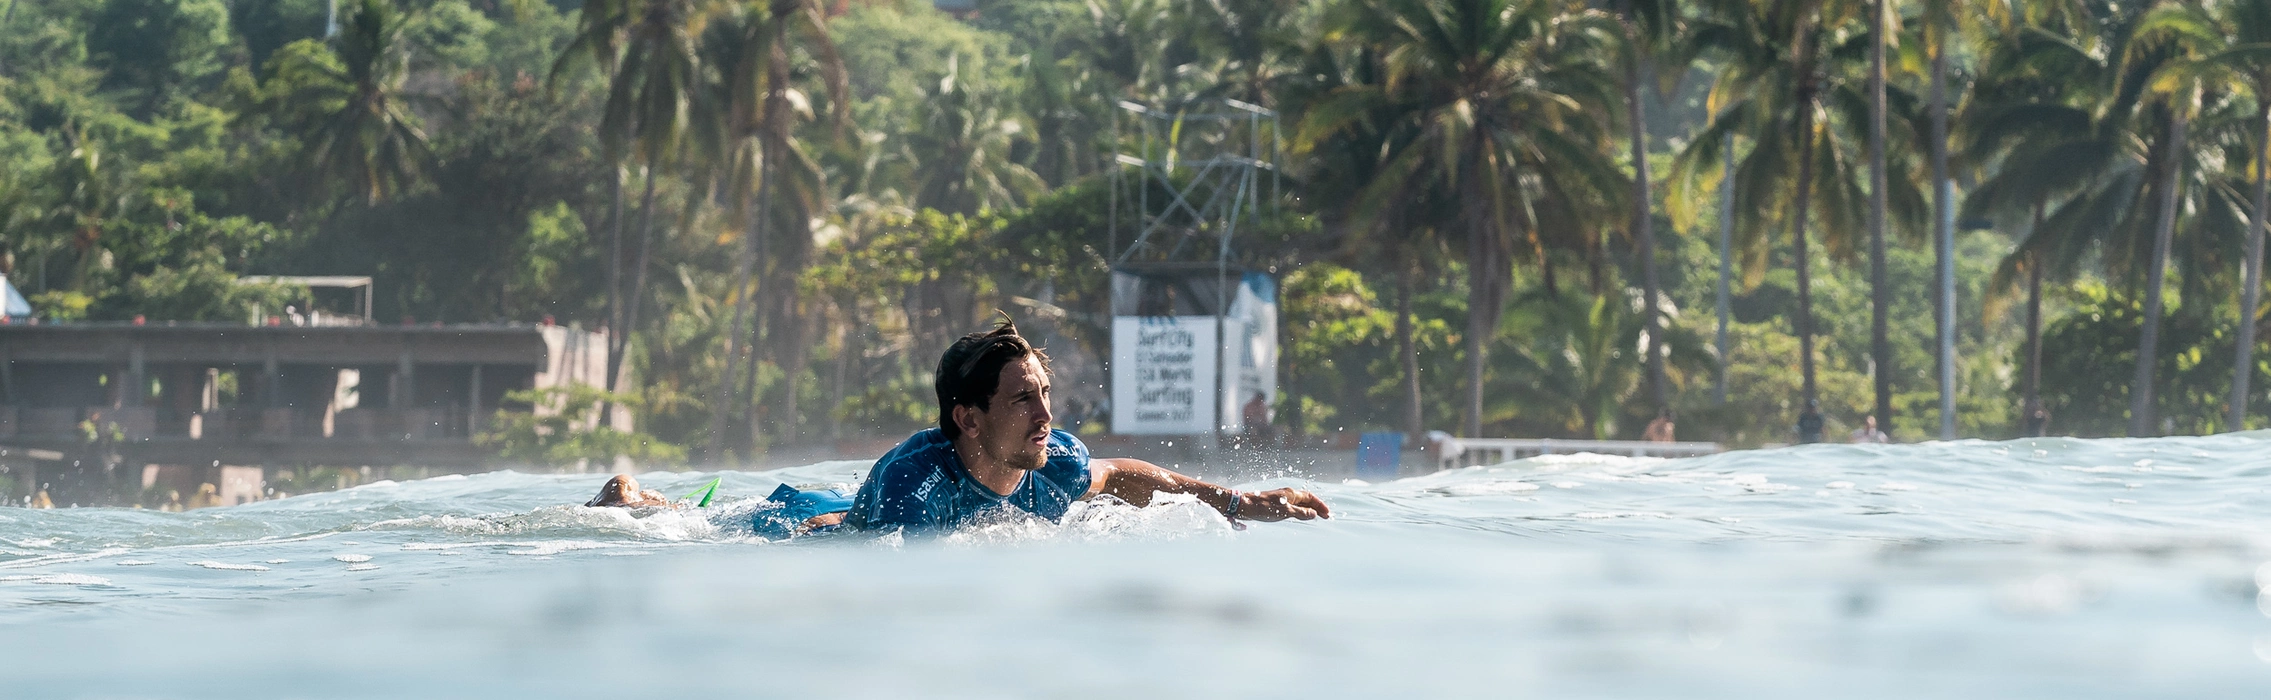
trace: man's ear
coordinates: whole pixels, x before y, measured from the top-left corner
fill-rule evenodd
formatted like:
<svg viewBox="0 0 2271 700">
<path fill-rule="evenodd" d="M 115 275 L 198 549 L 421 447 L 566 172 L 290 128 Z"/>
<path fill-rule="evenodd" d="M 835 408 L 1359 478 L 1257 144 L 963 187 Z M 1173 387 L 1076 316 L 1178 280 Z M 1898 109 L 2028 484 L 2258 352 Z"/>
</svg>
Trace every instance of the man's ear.
<svg viewBox="0 0 2271 700">
<path fill-rule="evenodd" d="M 972 405 L 954 405 L 951 410 L 951 417 L 962 435 L 973 435 L 979 423 L 979 409 Z"/>
</svg>

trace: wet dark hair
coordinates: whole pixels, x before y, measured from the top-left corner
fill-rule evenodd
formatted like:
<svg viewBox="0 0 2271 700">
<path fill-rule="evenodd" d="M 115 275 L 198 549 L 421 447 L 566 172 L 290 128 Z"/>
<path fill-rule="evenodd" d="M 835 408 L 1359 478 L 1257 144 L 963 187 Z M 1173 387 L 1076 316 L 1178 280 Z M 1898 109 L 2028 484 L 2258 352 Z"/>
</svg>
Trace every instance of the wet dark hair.
<svg viewBox="0 0 2271 700">
<path fill-rule="evenodd" d="M 998 388 L 1002 369 L 1011 363 L 1020 362 L 1029 356 L 1039 358 L 1045 371 L 1049 368 L 1047 355 L 1018 334 L 1013 321 L 1005 315 L 1001 323 L 990 331 L 970 333 L 958 340 L 942 355 L 934 381 L 940 412 L 938 423 L 945 436 L 951 440 L 959 437 L 960 429 L 953 419 L 953 407 L 963 405 L 974 406 L 981 410 L 990 410 L 990 399 Z"/>
</svg>

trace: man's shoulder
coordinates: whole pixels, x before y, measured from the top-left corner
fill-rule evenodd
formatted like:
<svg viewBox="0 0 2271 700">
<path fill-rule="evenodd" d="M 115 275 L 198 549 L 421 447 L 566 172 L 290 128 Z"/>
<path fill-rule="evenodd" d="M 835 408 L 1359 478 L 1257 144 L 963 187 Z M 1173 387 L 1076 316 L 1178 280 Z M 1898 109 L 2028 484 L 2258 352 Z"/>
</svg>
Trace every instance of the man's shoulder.
<svg viewBox="0 0 2271 700">
<path fill-rule="evenodd" d="M 939 454 L 952 451 L 952 441 L 944 436 L 943 431 L 935 427 L 916 432 L 889 451 L 877 461 L 879 466 L 889 464 L 917 460 L 935 459 Z"/>
<path fill-rule="evenodd" d="M 889 482 L 913 478 L 919 479 L 945 470 L 946 463 L 953 455 L 952 443 L 938 428 L 930 428 L 916 433 L 880 458 L 871 469 L 869 477 L 871 481 Z"/>
</svg>

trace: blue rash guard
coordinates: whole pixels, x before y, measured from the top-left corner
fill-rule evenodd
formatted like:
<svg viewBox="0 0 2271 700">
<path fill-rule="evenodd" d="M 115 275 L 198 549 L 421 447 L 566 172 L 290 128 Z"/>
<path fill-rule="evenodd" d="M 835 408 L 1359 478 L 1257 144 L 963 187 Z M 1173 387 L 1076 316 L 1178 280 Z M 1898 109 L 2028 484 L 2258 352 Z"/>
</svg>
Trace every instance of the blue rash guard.
<svg viewBox="0 0 2271 700">
<path fill-rule="evenodd" d="M 1087 494 L 1091 481 L 1089 450 L 1074 435 L 1053 429 L 1046 447 L 1047 462 L 1041 468 L 1025 473 L 1015 490 L 1006 496 L 996 494 L 970 477 L 947 436 L 934 427 L 917 433 L 878 460 L 859 490 L 842 524 L 851 529 L 875 531 L 899 528 L 917 532 L 958 527 L 976 517 L 1011 507 L 1053 521 L 1060 519 L 1072 504 Z"/>
</svg>

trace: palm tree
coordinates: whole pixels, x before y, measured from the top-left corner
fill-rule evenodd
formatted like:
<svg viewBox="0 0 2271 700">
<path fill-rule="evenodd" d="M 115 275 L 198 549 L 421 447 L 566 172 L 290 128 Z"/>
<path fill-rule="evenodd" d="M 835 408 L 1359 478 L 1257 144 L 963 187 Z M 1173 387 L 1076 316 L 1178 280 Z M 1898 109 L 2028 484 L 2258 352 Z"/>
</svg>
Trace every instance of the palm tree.
<svg viewBox="0 0 2271 700">
<path fill-rule="evenodd" d="M 59 160 L 53 173 L 57 197 L 45 213 L 52 228 L 68 232 L 68 245 L 78 253 L 71 277 L 70 288 L 75 291 L 93 291 L 95 276 L 109 266 L 108 248 L 103 240 L 126 203 L 126 188 L 119 168 L 103 168 L 101 149 L 75 125 L 67 125 L 64 133 L 67 156 Z"/>
<path fill-rule="evenodd" d="M 1946 440 L 1955 438 L 1954 355 L 1955 312 L 1953 290 L 1954 222 L 1953 181 L 1949 178 L 1947 140 L 1949 111 L 1947 81 L 1947 64 L 1950 51 L 1954 0 L 1933 0 L 1926 5 L 1924 27 L 1925 49 L 1930 57 L 1929 97 L 1931 178 L 1934 210 L 1933 225 L 1936 266 L 1934 295 L 1937 323 L 1936 365 L 1940 399 L 1940 438 Z M 1889 414 L 1889 403 L 1879 410 Z M 1889 402 L 1889 397 L 1880 397 L 1880 402 Z M 1880 386 L 1885 375 L 1880 371 Z"/>
<path fill-rule="evenodd" d="M 1625 398 L 1637 389 L 1651 361 L 1630 356 L 1631 349 L 1641 347 L 1648 314 L 1638 300 L 1618 293 L 1587 298 L 1538 290 L 1513 301 L 1510 323 L 1525 342 L 1517 346 L 1512 365 L 1537 392 L 1517 399 L 1516 411 L 1534 411 L 1543 406 L 1555 418 L 1593 439 L 1611 438 Z M 1684 328 L 1667 327 L 1662 341 L 1651 346 L 1663 352 L 1654 362 L 1670 361 L 1684 372 L 1709 372 L 1713 361 L 1698 335 Z"/>
<path fill-rule="evenodd" d="M 1424 212 L 1452 209 L 1439 202 L 1362 196 L 1377 186 L 1389 156 L 1410 138 L 1409 106 L 1386 100 L 1381 76 L 1385 71 L 1377 52 L 1363 46 L 1348 47 L 1322 40 L 1307 49 L 1302 73 L 1318 79 L 1285 85 L 1282 101 L 1303 113 L 1292 142 L 1294 176 L 1305 200 L 1327 204 L 1321 210 L 1327 229 L 1347 231 L 1339 258 L 1384 260 L 1397 280 L 1393 330 L 1402 375 L 1400 405 L 1407 444 L 1421 444 L 1425 431 L 1412 303 L 1420 277 L 1425 273 L 1423 258 L 1441 243 Z"/>
<path fill-rule="evenodd" d="M 1629 147 L 1633 164 L 1631 230 L 1643 279 L 1643 304 L 1644 348 L 1650 397 L 1660 411 L 1670 409 L 1670 390 L 1665 375 L 1662 350 L 1658 347 L 1664 332 L 1659 302 L 1660 285 L 1655 249 L 1650 172 L 1647 148 L 1647 130 L 1642 93 L 1644 79 L 1650 72 L 1651 57 L 1668 55 L 1679 30 L 1680 8 L 1674 0 L 1617 0 L 1615 10 L 1622 40 L 1620 56 Z M 1686 67 L 1676 64 L 1666 67 L 1676 74 Z"/>
<path fill-rule="evenodd" d="M 2169 30 L 2183 33 L 2199 49 L 2199 57 L 2175 60 L 2161 72 L 2169 82 L 2208 81 L 2244 88 L 2254 99 L 2254 111 L 2246 138 L 2245 161 L 2249 170 L 2251 208 L 2243 252 L 2238 334 L 2227 418 L 2228 430 L 2244 430 L 2249 401 L 2249 389 L 2254 370 L 2253 356 L 2261 298 L 2265 212 L 2271 211 L 2271 181 L 2265 174 L 2266 153 L 2271 153 L 2271 0 L 2238 0 L 2213 6 L 2185 5 L 2172 8 L 2158 23 Z"/>
<path fill-rule="evenodd" d="M 1008 150 L 1023 126 L 1003 113 L 995 94 L 961 76 L 960 56 L 950 56 L 946 70 L 926 100 L 920 123 L 908 135 L 909 144 L 924 173 L 916 194 L 917 205 L 951 213 L 974 214 L 981 210 L 1004 210 L 1024 202 L 1047 187 L 1035 173 L 1010 159 Z"/>
<path fill-rule="evenodd" d="M 828 34 L 825 16 L 817 3 L 799 0 L 789 2 L 747 3 L 713 25 L 706 48 L 716 81 L 710 111 L 701 122 L 713 153 L 727 153 L 724 179 L 737 214 L 747 225 L 736 252 L 733 285 L 735 303 L 725 340 L 726 364 L 713 400 L 709 453 L 713 458 L 723 454 L 727 418 L 743 404 L 735 378 L 740 348 L 755 347 L 741 331 L 751 312 L 763 304 L 750 287 L 750 277 L 768 240 L 778 192 L 786 191 L 803 212 L 791 218 L 802 222 L 824 194 L 818 186 L 819 176 L 797 145 L 796 127 L 813 117 L 798 86 L 801 77 L 796 64 L 801 53 L 814 61 L 832 104 L 830 123 L 841 126 L 849 110 L 848 87 L 843 65 Z M 780 272 L 792 277 L 801 275 L 808 256 L 809 236 L 803 236 Z M 797 384 L 788 383 L 784 415 L 796 417 Z M 791 337 L 792 355 L 801 349 L 802 339 Z M 781 187 L 776 180 L 789 180 L 790 187 Z"/>
<path fill-rule="evenodd" d="M 333 53 L 302 51 L 287 54 L 271 83 L 296 86 L 292 93 L 273 96 L 265 110 L 304 135 L 302 161 L 318 180 L 340 187 L 351 197 L 371 206 L 414 186 L 431 154 L 418 118 L 411 112 L 406 84 L 409 72 L 402 34 L 406 18 L 387 0 L 361 0 L 347 16 Z"/>
<path fill-rule="evenodd" d="M 1202 87 L 1198 91 L 1202 97 L 1235 99 L 1275 107 L 1279 90 L 1275 89 L 1283 79 L 1300 79 L 1300 21 L 1318 5 L 1287 0 L 1218 0 L 1185 4 L 1181 23 L 1200 59 L 1195 70 L 1186 69 Z"/>
<path fill-rule="evenodd" d="M 2140 284 L 2144 312 L 2130 397 L 2130 434 L 2144 436 L 2154 431 L 2158 338 L 2166 267 L 2176 262 L 2195 298 L 2205 298 L 2204 280 L 2223 239 L 2238 237 L 2244 206 L 2218 175 L 2202 165 L 2225 157 L 2201 148 L 2217 139 L 2192 140 L 2190 118 L 2202 105 L 2222 103 L 2229 96 L 2187 62 L 2200 58 L 2203 36 L 2180 8 L 2126 7 L 2098 18 L 2073 14 L 2056 21 L 2075 29 L 2065 32 L 2023 28 L 2011 33 L 2019 45 L 1991 52 L 1983 99 L 1969 139 L 1998 172 L 1975 189 L 1976 210 L 2030 216 L 2039 208 L 2045 211 L 1997 274 L 1997 286 L 2009 287 L 2018 275 L 2070 277 L 2086 256 L 2098 251 L 2107 276 Z M 2216 137 L 2229 122 L 2218 119 L 2202 132 Z M 2185 245 L 2178 250 L 2175 236 L 2186 231 Z"/>
<path fill-rule="evenodd" d="M 1110 100 L 1100 99 L 1094 74 L 1079 67 L 1075 59 L 1058 57 L 1056 46 L 1051 44 L 1021 63 L 1023 89 L 1018 92 L 1022 108 L 1033 119 L 1033 132 L 1030 139 L 1035 151 L 1030 169 L 1051 189 L 1061 187 L 1099 168 L 1100 162 L 1097 138 L 1108 118 L 1096 112 L 1100 106 L 1109 106 Z"/>
<path fill-rule="evenodd" d="M 2214 90 L 2212 77 L 2191 69 L 2219 39 L 2198 21 L 2205 18 L 2191 8 L 2180 4 L 2155 8 L 2145 13 L 2121 57 L 2128 74 L 2150 76 L 2137 108 L 2142 127 L 2164 126 L 2166 135 L 2158 142 L 2160 156 L 2151 254 L 2146 272 L 2143 327 L 2136 362 L 2136 373 L 2131 396 L 2131 436 L 2146 436 L 2154 433 L 2157 345 L 2163 313 L 2163 287 L 2191 157 L 2186 145 L 2190 120 L 2201 110 L 2206 94 Z"/>
<path fill-rule="evenodd" d="M 657 181 L 686 123 L 690 97 L 698 80 L 693 28 L 709 3 L 704 0 L 586 0 L 575 38 L 554 65 L 555 78 L 582 60 L 592 60 L 608 73 L 608 90 L 599 131 L 608 163 L 636 160 L 645 184 L 640 207 L 640 240 L 627 292 L 622 286 L 624 218 L 621 213 L 621 171 L 618 167 L 611 246 L 611 296 L 621 301 L 612 304 L 606 389 L 613 394 L 619 382 L 623 357 L 635 335 L 652 245 L 654 199 Z M 613 411 L 603 406 L 601 416 L 612 422 Z"/>
<path fill-rule="evenodd" d="M 2005 229 L 2025 231 L 2016 248 L 1999 262 L 1990 290 L 2004 290 L 2025 282 L 2026 369 L 2022 385 L 2022 417 L 2041 409 L 2041 288 L 2046 275 L 2071 280 L 2087 257 L 2093 242 L 2069 221 L 2087 212 L 2092 199 L 2081 195 L 2122 179 L 2121 150 L 2091 112 L 2111 68 L 2091 49 L 2098 44 L 2098 29 L 2092 20 L 2048 12 L 2034 16 L 1999 14 L 1981 27 L 1982 58 L 1967 106 L 1956 122 L 1968 166 L 1988 172 L 1969 191 L 1961 209 L 1966 218 L 1992 217 Z M 2072 208 L 2051 209 L 2063 201 L 2072 201 Z M 1996 303 L 2001 294 L 1990 293 L 1989 303 Z"/>
<path fill-rule="evenodd" d="M 1167 104 L 1165 83 L 1172 79 L 1172 66 L 1165 65 L 1170 45 L 1176 42 L 1178 33 L 1173 25 L 1172 4 L 1161 0 L 1085 0 L 1091 19 L 1082 40 L 1075 44 L 1080 60 L 1101 74 L 1119 98 L 1152 104 Z"/>
<path fill-rule="evenodd" d="M 1886 47 L 1893 39 L 1887 32 L 1889 8 L 1887 0 L 1872 0 L 1869 9 L 1869 43 L 1870 65 L 1868 77 L 1869 113 L 1868 140 L 1868 160 L 1870 187 L 1867 227 L 1869 240 L 1869 275 L 1871 290 L 1871 356 L 1873 360 L 1874 413 L 1878 424 L 1888 430 L 1893 426 L 1891 402 L 1894 365 L 1889 340 L 1885 236 L 1888 180 L 1885 144 L 1887 126 Z M 1937 108 L 1940 83 L 1934 82 L 1935 107 Z M 1935 112 L 1935 125 L 1945 125 L 1939 112 Z M 1935 159 L 1945 152 L 1935 143 Z"/>
<path fill-rule="evenodd" d="M 1797 281 L 1794 329 L 1800 344 L 1801 406 L 1816 399 L 1808 220 L 1816 214 L 1831 255 L 1848 258 L 1863 223 L 1855 216 L 1864 188 L 1850 156 L 1855 128 L 1868 122 L 1869 97 L 1854 89 L 1846 62 L 1865 53 L 1850 45 L 1821 46 L 1833 29 L 1858 18 L 1856 6 L 1817 0 L 1791 0 L 1756 4 L 1725 0 L 1713 2 L 1692 33 L 1699 50 L 1715 53 L 1725 62 L 1708 98 L 1715 114 L 1674 161 L 1667 209 L 1682 227 L 1694 225 L 1698 188 L 1718 180 L 1733 138 L 1753 144 L 1734 164 L 1734 211 L 1747 281 L 1754 285 L 1762 276 L 1770 243 L 1758 233 L 1781 220 L 1789 222 Z M 1917 221 L 1922 198 L 1907 177 L 1886 182 L 1888 220 Z M 1789 186 L 1787 200 L 1774 191 Z"/>
<path fill-rule="evenodd" d="M 1466 435 L 1482 432 L 1485 358 L 1508 294 L 1516 240 L 1526 238 L 1543 254 L 1541 230 L 1556 222 L 1578 226 L 1607 218 L 1601 210 L 1616 211 L 1630 182 L 1606 156 L 1609 124 L 1595 115 L 1608 114 L 1616 100 L 1616 82 L 1599 63 L 1586 60 L 1616 36 L 1611 21 L 1553 0 L 1386 0 L 1351 8 L 1345 30 L 1380 53 L 1383 78 L 1375 85 L 1354 85 L 1338 89 L 1321 109 L 1328 114 L 1357 115 L 1365 105 L 1408 104 L 1398 127 L 1410 131 L 1364 194 L 1367 199 L 1424 201 L 1433 193 L 1458 204 L 1442 228 L 1463 237 L 1468 284 Z"/>
</svg>

